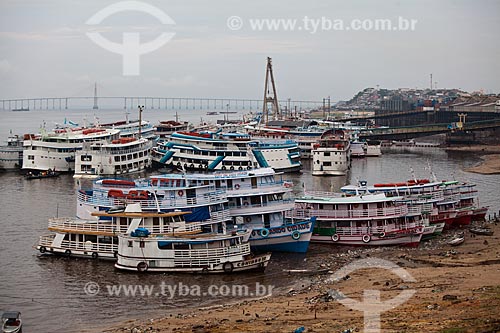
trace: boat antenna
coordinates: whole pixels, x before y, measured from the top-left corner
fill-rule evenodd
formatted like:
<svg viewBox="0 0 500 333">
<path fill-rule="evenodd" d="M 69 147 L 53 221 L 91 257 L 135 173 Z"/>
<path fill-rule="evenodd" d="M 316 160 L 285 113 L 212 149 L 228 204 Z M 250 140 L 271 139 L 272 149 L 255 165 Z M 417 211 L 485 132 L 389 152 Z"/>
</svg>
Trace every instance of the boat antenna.
<svg viewBox="0 0 500 333">
<path fill-rule="evenodd" d="M 416 183 L 417 181 L 416 176 L 413 168 L 410 166 L 410 171 L 412 178 Z"/>
<path fill-rule="evenodd" d="M 433 171 L 429 160 L 427 161 L 428 165 L 427 167 L 431 175 L 431 178 L 433 182 L 437 182 L 438 180 L 435 173 Z"/>
<path fill-rule="evenodd" d="M 141 139 L 141 138 L 142 132 L 141 134 L 142 126 L 142 114 L 144 106 L 140 106 L 140 105 L 138 106 L 139 112 L 139 127 L 138 138 Z"/>
<path fill-rule="evenodd" d="M 157 212 L 160 213 L 160 208 L 158 199 L 156 194 L 156 190 L 152 191 L 152 193 L 155 199 L 156 209 L 157 207 Z M 160 183 L 158 180 L 158 184 Z"/>
</svg>

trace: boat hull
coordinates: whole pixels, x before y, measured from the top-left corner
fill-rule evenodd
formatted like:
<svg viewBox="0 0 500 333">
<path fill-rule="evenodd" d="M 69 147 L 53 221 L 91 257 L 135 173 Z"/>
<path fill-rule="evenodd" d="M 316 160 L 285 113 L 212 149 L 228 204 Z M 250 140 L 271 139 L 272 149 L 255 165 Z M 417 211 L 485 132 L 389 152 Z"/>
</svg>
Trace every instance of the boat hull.
<svg viewBox="0 0 500 333">
<path fill-rule="evenodd" d="M 253 229 L 250 238 L 250 245 L 253 250 L 260 252 L 287 252 L 306 253 L 311 239 L 314 223 L 307 221 L 292 225 L 286 225 L 268 229 Z M 262 232 L 266 230 L 266 234 Z"/>
<path fill-rule="evenodd" d="M 374 235 L 369 236 L 371 241 L 365 242 L 362 235 L 340 235 L 337 241 L 333 241 L 332 237 L 328 236 L 312 235 L 311 242 L 316 243 L 326 243 L 340 245 L 363 246 L 388 246 L 393 245 L 416 246 L 420 243 L 422 236 L 422 232 L 417 233 L 403 234 L 386 235 L 385 237 L 381 237 Z"/>
<path fill-rule="evenodd" d="M 231 262 L 233 268 L 230 272 L 224 267 L 227 262 L 215 266 L 210 268 L 211 267 L 148 267 L 146 271 L 149 272 L 156 272 L 161 273 L 161 272 L 184 273 L 209 273 L 214 274 L 223 273 L 234 273 L 255 270 L 264 270 L 267 266 L 270 260 L 271 254 L 263 254 L 255 257 L 235 262 Z M 114 267 L 121 270 L 138 272 L 137 266 L 130 265 L 126 265 L 117 262 Z M 144 259 L 139 259 L 138 263 Z"/>
</svg>

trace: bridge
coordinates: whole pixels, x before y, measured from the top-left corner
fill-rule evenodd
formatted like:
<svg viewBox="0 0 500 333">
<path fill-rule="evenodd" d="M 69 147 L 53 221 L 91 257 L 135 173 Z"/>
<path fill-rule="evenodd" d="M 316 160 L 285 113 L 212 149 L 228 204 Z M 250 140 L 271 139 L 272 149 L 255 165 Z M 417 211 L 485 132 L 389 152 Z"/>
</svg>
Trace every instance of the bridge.
<svg viewBox="0 0 500 333">
<path fill-rule="evenodd" d="M 401 127 L 383 128 L 378 128 L 368 129 L 360 133 L 359 137 L 363 139 L 390 140 L 407 140 L 419 137 L 451 132 L 450 123 L 441 123 L 437 124 L 431 124 Z M 485 120 L 465 123 L 460 131 L 477 131 L 500 128 L 500 118 L 494 118 L 496 119 Z"/>
<path fill-rule="evenodd" d="M 147 109 L 172 110 L 193 110 L 197 109 L 208 110 L 262 110 L 263 99 L 218 98 L 184 97 L 155 97 L 133 96 L 85 96 L 83 97 L 40 97 L 32 98 L 0 99 L 0 106 L 2 110 L 22 109 L 25 108 L 32 110 L 43 110 L 70 109 L 86 107 L 95 109 L 102 108 L 111 108 L 136 109 L 139 104 Z M 299 100 L 287 99 L 279 101 L 280 105 L 287 110 L 297 111 L 312 108 L 316 108 L 322 105 L 324 101 Z"/>
</svg>

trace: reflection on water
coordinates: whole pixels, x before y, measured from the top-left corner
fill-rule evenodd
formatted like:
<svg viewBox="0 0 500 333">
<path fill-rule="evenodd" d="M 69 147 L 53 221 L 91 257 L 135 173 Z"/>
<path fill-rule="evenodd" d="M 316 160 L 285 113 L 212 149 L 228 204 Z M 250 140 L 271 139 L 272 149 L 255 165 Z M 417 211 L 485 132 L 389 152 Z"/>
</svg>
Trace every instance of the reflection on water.
<svg viewBox="0 0 500 333">
<path fill-rule="evenodd" d="M 22 312 L 26 325 L 26 331 L 60 332 L 79 331 L 86 327 L 100 327 L 131 318 L 151 318 L 190 306 L 203 306 L 230 301 L 230 298 L 194 297 L 179 296 L 172 299 L 166 296 L 142 297 L 110 297 L 106 295 L 105 285 L 118 284 L 142 284 L 159 286 L 162 282 L 173 285 L 180 283 L 188 285 L 199 284 L 203 290 L 212 284 L 247 284 L 253 287 L 256 282 L 265 285 L 272 284 L 284 291 L 297 277 L 283 273 L 283 269 L 308 269 L 308 259 L 318 254 L 338 250 L 332 246 L 312 245 L 309 252 L 305 255 L 289 254 L 275 254 L 267 270 L 263 273 L 250 273 L 230 275 L 192 275 L 123 273 L 114 269 L 112 262 L 45 256 L 41 257 L 32 247 L 40 234 L 46 233 L 47 219 L 54 216 L 75 216 L 75 184 L 70 174 L 50 179 L 27 181 L 16 173 L 0 173 L 0 186 L 2 214 L 0 240 L 0 264 L 1 268 L 0 291 L 0 310 L 18 310 Z M 349 175 L 342 177 L 311 177 L 310 162 L 304 162 L 304 171 L 300 174 L 285 175 L 294 181 L 294 195 L 299 196 L 304 190 L 327 191 L 338 191 L 342 185 L 366 179 L 369 183 L 403 181 L 411 178 L 411 167 L 418 178 L 429 178 L 429 162 L 438 179 L 453 179 L 476 182 L 482 203 L 490 206 L 491 211 L 498 212 L 500 205 L 498 201 L 500 175 L 480 175 L 465 172 L 461 169 L 474 165 L 479 160 L 477 154 L 449 153 L 438 149 L 387 153 L 383 157 L 353 160 Z M 82 289 L 88 281 L 100 283 L 101 291 L 97 296 L 87 296 Z"/>
</svg>

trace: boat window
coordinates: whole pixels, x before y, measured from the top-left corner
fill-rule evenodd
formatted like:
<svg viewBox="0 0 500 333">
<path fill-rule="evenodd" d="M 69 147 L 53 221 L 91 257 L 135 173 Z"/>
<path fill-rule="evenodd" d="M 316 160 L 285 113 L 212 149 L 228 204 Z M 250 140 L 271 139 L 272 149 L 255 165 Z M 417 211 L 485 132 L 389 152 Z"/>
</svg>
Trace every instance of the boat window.
<svg viewBox="0 0 500 333">
<path fill-rule="evenodd" d="M 330 152 L 324 152 L 324 156 L 330 156 Z"/>
<path fill-rule="evenodd" d="M 175 243 L 174 246 L 175 250 L 189 250 L 189 244 L 185 243 Z"/>
<path fill-rule="evenodd" d="M 329 162 L 324 161 L 326 162 L 323 162 L 323 166 L 331 166 L 331 162 L 327 161 Z"/>
<path fill-rule="evenodd" d="M 160 241 L 158 243 L 158 248 L 162 250 L 172 250 L 173 248 L 173 243 L 170 242 Z"/>
<path fill-rule="evenodd" d="M 145 241 L 142 241 L 142 239 L 139 243 L 139 247 L 142 248 L 146 247 L 145 246 Z"/>
<path fill-rule="evenodd" d="M 129 240 L 128 243 L 128 247 L 133 247 L 133 241 Z"/>
</svg>

